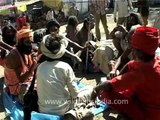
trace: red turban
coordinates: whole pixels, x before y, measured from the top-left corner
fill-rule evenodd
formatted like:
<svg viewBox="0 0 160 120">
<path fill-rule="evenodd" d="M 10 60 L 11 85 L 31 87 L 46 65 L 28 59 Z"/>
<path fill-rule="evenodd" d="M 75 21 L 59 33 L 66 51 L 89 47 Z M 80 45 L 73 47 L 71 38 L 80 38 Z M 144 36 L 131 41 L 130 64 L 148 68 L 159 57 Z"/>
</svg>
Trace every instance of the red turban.
<svg viewBox="0 0 160 120">
<path fill-rule="evenodd" d="M 143 51 L 144 52 L 151 55 L 154 55 L 159 43 L 159 39 L 158 30 L 155 28 L 151 27 L 147 27 L 143 26 L 144 27 L 139 27 L 137 28 L 132 36 L 131 41 L 133 47 Z"/>
</svg>

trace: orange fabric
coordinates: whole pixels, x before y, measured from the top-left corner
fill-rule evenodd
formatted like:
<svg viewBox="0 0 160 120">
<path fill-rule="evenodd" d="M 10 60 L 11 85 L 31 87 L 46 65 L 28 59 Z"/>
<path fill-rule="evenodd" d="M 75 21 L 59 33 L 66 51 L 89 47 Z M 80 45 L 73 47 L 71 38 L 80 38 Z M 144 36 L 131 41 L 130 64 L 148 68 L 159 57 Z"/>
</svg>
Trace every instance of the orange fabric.
<svg viewBox="0 0 160 120">
<path fill-rule="evenodd" d="M 17 41 L 21 40 L 21 38 L 32 37 L 33 37 L 33 33 L 31 29 L 27 26 L 23 26 L 25 27 L 21 27 L 23 28 L 17 32 Z"/>
<path fill-rule="evenodd" d="M 15 70 L 13 69 L 7 68 L 4 64 L 5 70 L 4 68 L 4 73 L 5 83 L 6 85 L 9 89 L 10 94 L 15 95 L 19 95 L 20 87 L 19 81 L 16 74 Z M 17 49 L 12 49 L 18 54 L 21 61 L 22 66 L 21 73 L 22 74 L 26 72 L 27 70 L 28 72 L 28 69 L 24 62 L 24 61 L 21 56 Z M 25 79 L 25 83 L 29 81 L 30 80 L 30 76 L 26 81 Z M 30 63 L 30 60 L 27 61 Z M 28 57 L 27 58 L 28 60 Z"/>
<path fill-rule="evenodd" d="M 132 36 L 131 41 L 133 47 L 139 49 L 148 54 L 153 55 L 155 54 L 156 48 L 157 50 L 159 40 L 158 31 L 156 28 L 150 27 L 146 27 L 142 26 L 144 27 L 139 27 L 137 28 Z"/>
</svg>

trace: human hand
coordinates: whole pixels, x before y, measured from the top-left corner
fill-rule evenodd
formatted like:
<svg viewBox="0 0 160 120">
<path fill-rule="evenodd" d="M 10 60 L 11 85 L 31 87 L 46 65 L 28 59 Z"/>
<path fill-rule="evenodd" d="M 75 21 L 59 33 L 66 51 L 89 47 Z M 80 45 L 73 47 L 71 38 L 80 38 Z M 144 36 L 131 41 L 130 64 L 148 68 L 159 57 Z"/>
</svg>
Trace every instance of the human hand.
<svg viewBox="0 0 160 120">
<path fill-rule="evenodd" d="M 86 49 L 91 47 L 91 44 L 87 41 L 85 44 L 85 46 L 83 50 L 87 50 Z"/>
<path fill-rule="evenodd" d="M 117 70 L 113 70 L 110 72 L 109 73 L 107 76 L 107 80 L 108 78 L 109 80 L 113 78 L 119 74 L 119 71 Z"/>
<path fill-rule="evenodd" d="M 38 66 L 37 61 L 33 61 L 33 63 L 30 68 L 30 71 L 33 72 L 37 67 Z"/>
<path fill-rule="evenodd" d="M 37 61 L 38 63 L 38 57 L 36 56 L 34 57 L 32 57 L 32 64 L 29 70 L 31 73 L 37 68 L 38 64 Z"/>
<path fill-rule="evenodd" d="M 117 21 L 115 16 L 114 19 L 115 24 Z"/>
</svg>

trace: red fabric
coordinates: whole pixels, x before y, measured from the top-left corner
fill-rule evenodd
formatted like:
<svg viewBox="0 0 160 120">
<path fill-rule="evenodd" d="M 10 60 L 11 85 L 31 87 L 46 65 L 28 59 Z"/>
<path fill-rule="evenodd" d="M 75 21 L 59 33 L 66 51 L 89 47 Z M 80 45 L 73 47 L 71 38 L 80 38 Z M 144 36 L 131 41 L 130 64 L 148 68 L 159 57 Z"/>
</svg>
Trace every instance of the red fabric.
<svg viewBox="0 0 160 120">
<path fill-rule="evenodd" d="M 109 93 L 107 93 L 104 91 L 102 91 L 100 99 L 106 103 L 111 107 L 117 111 L 121 113 L 124 113 L 133 120 L 147 120 L 145 119 L 145 115 L 144 113 L 136 103 L 135 101 L 130 98 L 126 97 L 123 95 L 117 92 L 113 91 Z M 120 101 L 124 101 L 122 102 L 120 104 Z"/>
<path fill-rule="evenodd" d="M 132 36 L 131 41 L 133 47 L 139 49 L 148 54 L 154 55 L 155 53 L 156 48 L 157 50 L 159 38 L 158 34 L 158 30 L 156 28 L 150 27 L 143 27 L 145 26 L 137 28 Z"/>
<path fill-rule="evenodd" d="M 24 17 L 19 17 L 17 18 L 18 26 L 18 30 L 19 30 L 24 26 L 22 25 L 26 24 L 26 16 L 22 16 Z"/>
<path fill-rule="evenodd" d="M 107 93 L 103 92 L 101 95 L 101 99 L 107 98 L 112 100 L 113 101 L 116 99 L 125 99 L 129 100 L 127 105 L 121 104 L 119 105 L 115 104 L 111 104 L 110 106 L 115 108 L 115 109 L 125 113 L 130 116 L 133 120 L 160 120 L 160 71 L 160 58 L 155 58 L 154 60 L 148 63 L 144 63 L 135 61 L 132 61 L 128 63 L 128 67 L 129 71 L 125 74 L 116 77 L 111 80 L 110 82 L 115 92 L 111 93 Z M 126 93 L 132 93 L 131 96 L 126 95 Z M 126 90 L 129 92 L 122 92 Z M 133 98 L 134 95 L 134 100 Z"/>
</svg>

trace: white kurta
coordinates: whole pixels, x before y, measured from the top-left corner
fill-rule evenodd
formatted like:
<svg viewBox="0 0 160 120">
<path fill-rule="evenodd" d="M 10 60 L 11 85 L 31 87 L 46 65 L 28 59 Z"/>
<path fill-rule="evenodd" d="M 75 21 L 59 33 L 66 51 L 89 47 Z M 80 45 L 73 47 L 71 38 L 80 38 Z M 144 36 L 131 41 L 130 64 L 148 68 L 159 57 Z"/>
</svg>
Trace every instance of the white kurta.
<svg viewBox="0 0 160 120">
<path fill-rule="evenodd" d="M 76 84 L 74 81 L 75 80 L 75 76 L 73 71 L 71 67 L 66 63 L 61 61 L 55 61 L 49 62 L 45 61 L 38 67 L 36 75 L 37 84 L 38 100 L 39 108 L 40 112 L 45 113 L 57 115 L 64 115 L 64 113 L 70 109 L 72 103 L 69 101 L 68 100 L 72 98 L 76 98 L 78 93 L 77 91 Z"/>
<path fill-rule="evenodd" d="M 118 12 L 118 18 L 123 17 L 127 17 L 129 14 L 129 5 L 131 7 L 132 6 L 130 0 L 115 0 L 115 4 L 114 7 L 115 5 L 114 10 L 114 17 L 116 17 L 116 13 Z"/>
</svg>

